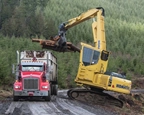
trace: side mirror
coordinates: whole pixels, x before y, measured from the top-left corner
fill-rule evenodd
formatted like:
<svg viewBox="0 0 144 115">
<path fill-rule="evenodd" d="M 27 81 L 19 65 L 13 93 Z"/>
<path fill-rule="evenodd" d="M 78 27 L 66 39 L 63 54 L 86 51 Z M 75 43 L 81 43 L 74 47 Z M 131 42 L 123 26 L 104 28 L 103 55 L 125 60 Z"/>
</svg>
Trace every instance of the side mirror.
<svg viewBox="0 0 144 115">
<path fill-rule="evenodd" d="M 104 50 L 103 50 L 101 54 L 101 60 L 107 61 L 109 56 L 109 52 Z"/>
</svg>

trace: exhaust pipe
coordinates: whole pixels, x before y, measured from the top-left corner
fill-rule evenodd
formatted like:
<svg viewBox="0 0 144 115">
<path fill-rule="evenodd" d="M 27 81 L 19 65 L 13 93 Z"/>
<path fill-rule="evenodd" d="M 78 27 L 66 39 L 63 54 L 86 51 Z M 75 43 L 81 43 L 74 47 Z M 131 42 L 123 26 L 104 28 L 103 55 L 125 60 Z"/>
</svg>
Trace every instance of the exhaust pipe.
<svg viewBox="0 0 144 115">
<path fill-rule="evenodd" d="M 17 64 L 19 64 L 19 51 L 17 51 Z"/>
</svg>

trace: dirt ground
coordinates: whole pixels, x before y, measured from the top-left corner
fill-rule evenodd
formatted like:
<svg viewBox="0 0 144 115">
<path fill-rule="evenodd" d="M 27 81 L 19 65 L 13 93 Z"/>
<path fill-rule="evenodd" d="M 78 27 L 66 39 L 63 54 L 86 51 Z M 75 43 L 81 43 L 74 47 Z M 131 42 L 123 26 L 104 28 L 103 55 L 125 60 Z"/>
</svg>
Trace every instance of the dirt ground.
<svg viewBox="0 0 144 115">
<path fill-rule="evenodd" d="M 140 92 L 135 91 L 135 93 L 131 93 L 130 95 L 119 94 L 115 93 L 114 95 L 118 98 L 122 100 L 124 103 L 124 104 L 123 108 L 121 108 L 113 106 L 101 106 L 104 108 L 110 111 L 114 111 L 120 115 L 144 115 L 144 92 Z M 0 88 L 0 115 L 5 113 L 4 112 L 7 110 L 9 104 L 11 103 L 10 100 L 12 101 L 12 92 L 11 90 L 7 88 L 7 90 L 4 86 L 4 88 Z M 142 79 L 136 79 L 133 81 L 131 82 L 133 82 L 133 86 L 132 86 L 134 90 L 142 89 L 144 91 L 143 88 L 144 90 L 144 78 L 140 78 Z M 6 107 L 1 107 L 4 106 Z M 95 106 L 94 104 L 93 106 Z M 3 104 L 4 103 L 6 104 Z"/>
<path fill-rule="evenodd" d="M 134 79 L 132 82 L 132 93 L 129 95 L 125 95 L 123 94 L 115 95 L 124 102 L 124 106 L 125 107 L 121 108 L 112 107 L 108 108 L 118 112 L 121 115 L 144 115 L 144 78 L 140 78 L 138 79 Z"/>
<path fill-rule="evenodd" d="M 2 88 L 1 86 L 0 91 L 0 115 L 4 115 L 6 110 L 7 110 L 11 102 L 12 98 L 12 94 L 11 90 L 7 90 L 9 89 L 5 90 L 5 88 Z"/>
</svg>

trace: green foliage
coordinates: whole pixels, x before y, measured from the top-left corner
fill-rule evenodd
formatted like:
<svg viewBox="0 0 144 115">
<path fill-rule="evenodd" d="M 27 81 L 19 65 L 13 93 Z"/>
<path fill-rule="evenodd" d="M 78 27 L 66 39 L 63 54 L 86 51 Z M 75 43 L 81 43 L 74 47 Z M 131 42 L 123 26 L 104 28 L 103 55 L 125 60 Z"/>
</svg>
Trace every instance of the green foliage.
<svg viewBox="0 0 144 115">
<path fill-rule="evenodd" d="M 45 18 L 43 12 L 43 11 L 48 2 L 48 0 L 24 0 L 20 1 L 12 0 L 1 0 L 0 3 L 2 4 L 1 7 L 0 12 L 0 16 L 2 16 L 2 18 L 0 18 L 0 28 L 1 33 L 5 35 L 6 36 L 12 37 L 13 35 L 16 37 L 24 37 L 22 36 L 30 37 L 33 35 L 38 37 L 44 33 L 42 32 L 46 30 L 46 26 L 48 26 L 45 20 Z"/>
<path fill-rule="evenodd" d="M 123 72 L 127 72 L 127 78 L 130 79 L 136 75 L 144 74 L 144 50 L 143 46 L 144 40 L 143 38 L 144 34 L 144 19 L 143 21 L 144 13 L 143 14 L 144 6 L 143 8 L 144 0 L 132 0 L 128 1 L 122 0 L 71 0 L 73 1 L 65 0 L 22 0 L 20 3 L 19 0 L 0 0 L 0 16 L 3 18 L 0 18 L 0 56 L 3 58 L 0 58 L 0 79 L 4 80 L 6 76 L 6 78 L 11 75 L 11 65 L 16 62 L 16 50 L 30 50 L 35 49 L 42 50 L 38 43 L 32 43 L 30 39 L 26 39 L 31 35 L 32 35 L 47 39 L 51 36 L 57 34 L 59 24 L 77 16 L 82 13 L 92 8 L 95 8 L 101 6 L 105 9 L 105 28 L 106 36 L 107 48 L 111 53 L 108 66 L 108 71 Z M 61 53 L 53 52 L 58 59 L 59 85 L 62 88 L 75 86 L 74 81 L 77 72 L 79 61 L 79 54 L 75 53 Z M 80 47 L 79 42 L 85 42 L 93 45 L 93 38 L 92 31 L 91 27 L 92 19 L 91 19 L 72 28 L 68 31 L 66 36 L 68 41 L 69 41 Z M 8 3 L 9 5 L 5 4 Z"/>
<path fill-rule="evenodd" d="M 21 38 L 17 38 L 13 37 L 11 39 L 8 37 L 4 37 L 0 35 L 1 39 L 0 37 L 0 84 L 5 83 L 11 83 L 12 81 L 8 79 L 12 79 L 12 64 L 16 63 L 16 51 L 19 50 L 19 51 L 26 50 L 38 50 L 42 48 L 38 45 L 40 44 L 32 44 L 30 39 Z"/>
<path fill-rule="evenodd" d="M 16 6 L 19 4 L 19 0 L 1 0 L 0 3 L 0 30 L 2 27 L 2 23 L 3 25 L 4 21 L 6 21 L 11 17 Z"/>
<path fill-rule="evenodd" d="M 9 63 L 7 63 L 8 61 L 8 57 L 5 56 L 6 54 L 6 52 L 5 52 L 1 50 L 0 49 L 1 55 L 2 56 L 4 57 L 1 57 L 0 59 L 0 63 L 1 61 L 0 66 L 0 77 L 1 81 L 0 79 L 0 85 L 4 80 L 5 82 L 5 77 L 7 77 L 9 73 L 8 71 L 9 69 Z"/>
<path fill-rule="evenodd" d="M 75 76 L 76 78 L 76 73 L 78 69 L 78 63 L 79 65 L 78 61 L 79 57 L 79 53 L 62 53 L 58 54 L 57 52 L 53 52 L 54 54 L 57 58 L 58 62 L 57 61 L 58 65 L 58 79 L 60 88 L 71 88 L 75 86 L 74 82 Z"/>
</svg>

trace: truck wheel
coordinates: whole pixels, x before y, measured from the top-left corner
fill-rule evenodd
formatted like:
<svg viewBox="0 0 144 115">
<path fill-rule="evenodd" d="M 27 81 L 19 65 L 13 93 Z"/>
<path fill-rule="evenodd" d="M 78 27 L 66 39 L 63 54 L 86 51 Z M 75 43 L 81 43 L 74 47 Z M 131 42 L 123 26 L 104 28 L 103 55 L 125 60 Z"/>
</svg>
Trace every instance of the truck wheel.
<svg viewBox="0 0 144 115">
<path fill-rule="evenodd" d="M 17 96 L 13 96 L 13 101 L 18 101 L 19 99 L 19 97 Z"/>
<path fill-rule="evenodd" d="M 45 97 L 45 101 L 50 101 L 51 99 L 51 90 L 48 91 L 48 96 Z"/>
<path fill-rule="evenodd" d="M 58 87 L 57 85 L 53 85 L 53 95 L 57 95 Z"/>
</svg>

